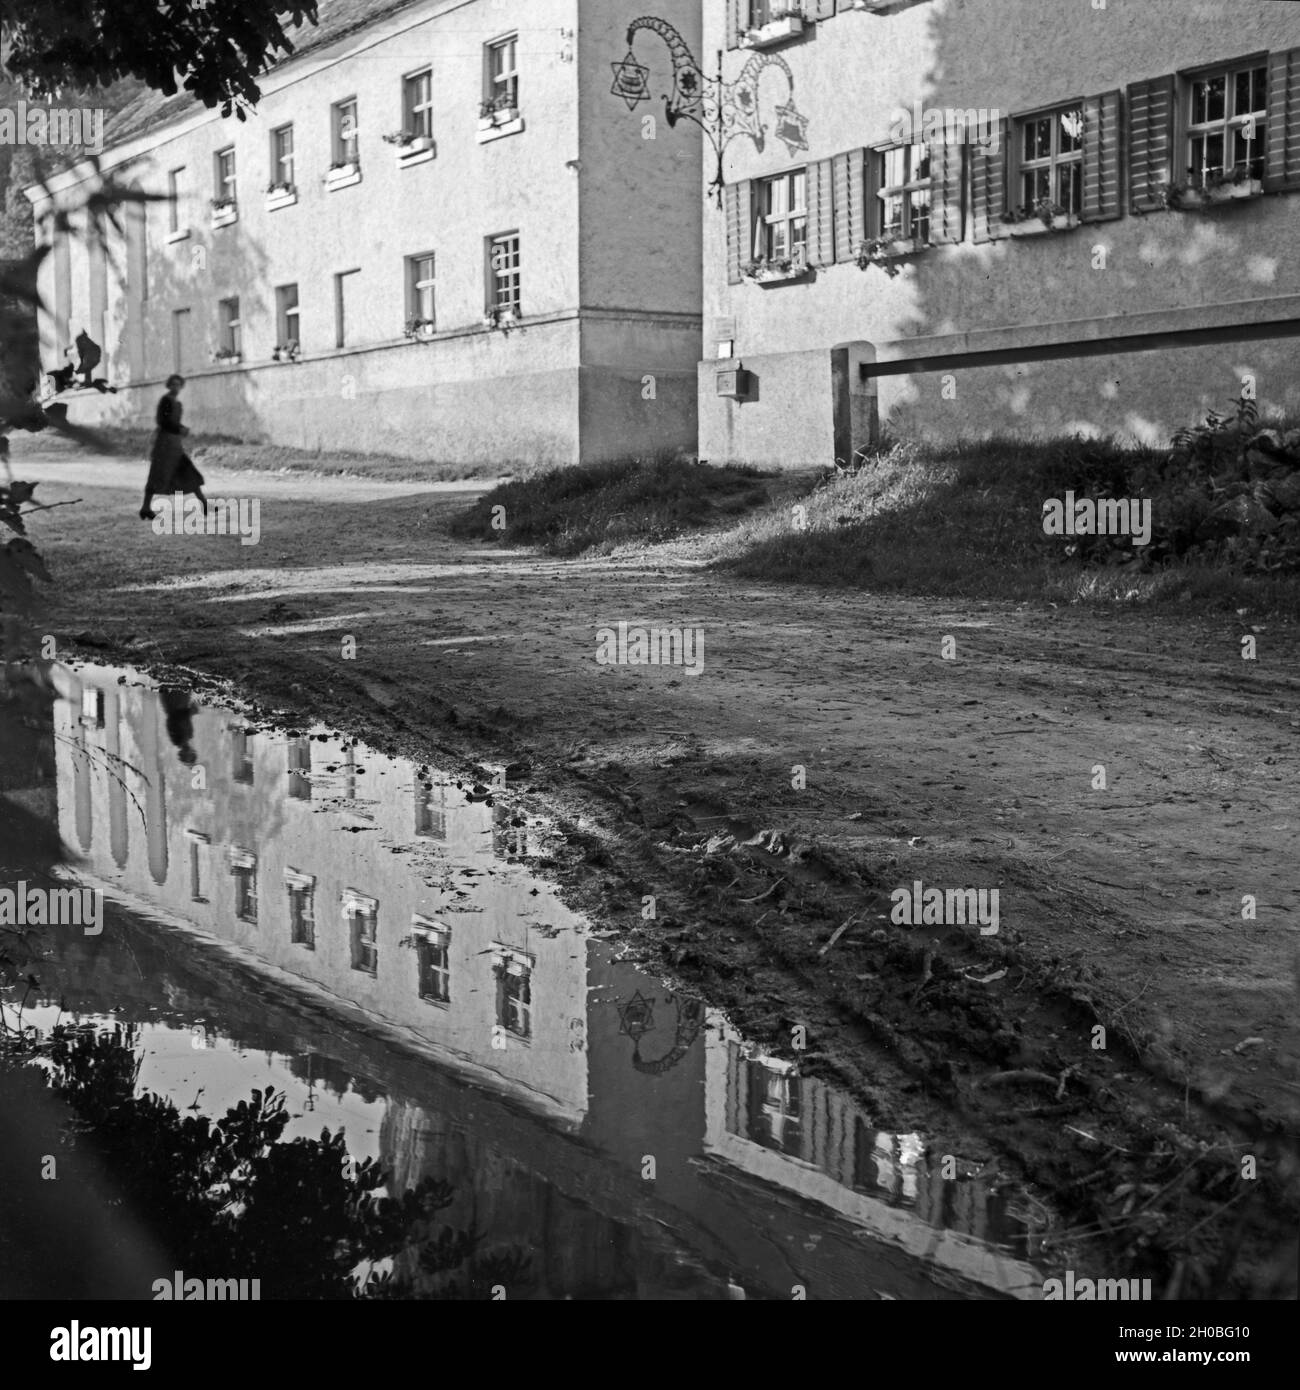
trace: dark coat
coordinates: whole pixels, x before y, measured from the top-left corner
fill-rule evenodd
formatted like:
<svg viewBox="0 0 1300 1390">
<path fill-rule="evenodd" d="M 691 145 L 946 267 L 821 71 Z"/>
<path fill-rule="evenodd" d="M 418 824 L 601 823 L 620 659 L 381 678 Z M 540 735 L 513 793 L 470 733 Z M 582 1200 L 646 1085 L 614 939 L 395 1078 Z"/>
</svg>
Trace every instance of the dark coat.
<svg viewBox="0 0 1300 1390">
<path fill-rule="evenodd" d="M 150 467 L 146 488 L 151 493 L 164 494 L 177 492 L 190 493 L 198 491 L 204 484 L 204 478 L 184 450 L 182 427 L 182 407 L 179 398 L 167 394 L 162 397 L 157 408 L 156 421 L 157 429 L 151 446 Z"/>
</svg>

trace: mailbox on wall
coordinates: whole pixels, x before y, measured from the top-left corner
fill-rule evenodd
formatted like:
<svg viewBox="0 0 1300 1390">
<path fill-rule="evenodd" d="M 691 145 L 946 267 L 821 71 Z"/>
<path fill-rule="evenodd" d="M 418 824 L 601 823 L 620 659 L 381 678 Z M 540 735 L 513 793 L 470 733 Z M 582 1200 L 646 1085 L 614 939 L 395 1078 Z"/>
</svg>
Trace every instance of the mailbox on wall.
<svg viewBox="0 0 1300 1390">
<path fill-rule="evenodd" d="M 734 399 L 747 399 L 751 393 L 751 374 L 740 366 L 718 370 L 716 377 L 716 394 L 720 397 L 726 397 Z"/>
</svg>

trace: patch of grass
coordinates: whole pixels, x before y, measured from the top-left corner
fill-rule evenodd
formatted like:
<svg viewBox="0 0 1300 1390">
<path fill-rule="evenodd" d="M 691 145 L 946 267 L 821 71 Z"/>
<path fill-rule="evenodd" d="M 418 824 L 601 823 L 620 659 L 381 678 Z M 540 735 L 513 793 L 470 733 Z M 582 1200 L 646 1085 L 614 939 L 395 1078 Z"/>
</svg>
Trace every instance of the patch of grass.
<svg viewBox="0 0 1300 1390">
<path fill-rule="evenodd" d="M 1048 537 L 1042 530 L 1042 502 L 1072 489 L 1077 495 L 1153 497 L 1153 511 L 1193 529 L 1201 516 L 1192 510 L 1184 521 L 1179 510 L 1186 501 L 1170 471 L 1168 451 L 1102 439 L 1067 438 L 1048 441 L 994 439 L 948 445 L 897 444 L 868 461 L 858 472 L 822 480 L 803 500 L 803 530 L 788 505 L 764 509 L 728 531 L 707 538 L 695 554 L 717 567 L 750 579 L 971 599 L 1192 607 L 1200 611 L 1300 612 L 1300 576 L 1243 574 L 1201 555 L 1167 555 L 1157 564 L 1139 548 L 1132 563 L 1084 566 L 1069 537 Z"/>
<path fill-rule="evenodd" d="M 621 543 L 662 541 L 686 531 L 720 525 L 770 501 L 769 474 L 748 466 L 713 467 L 663 453 L 652 457 L 559 468 L 500 485 L 451 522 L 452 533 L 463 538 L 537 546 L 548 554 L 570 557 L 592 550 L 605 554 Z M 494 514 L 504 520 L 504 529 L 493 529 Z"/>
</svg>

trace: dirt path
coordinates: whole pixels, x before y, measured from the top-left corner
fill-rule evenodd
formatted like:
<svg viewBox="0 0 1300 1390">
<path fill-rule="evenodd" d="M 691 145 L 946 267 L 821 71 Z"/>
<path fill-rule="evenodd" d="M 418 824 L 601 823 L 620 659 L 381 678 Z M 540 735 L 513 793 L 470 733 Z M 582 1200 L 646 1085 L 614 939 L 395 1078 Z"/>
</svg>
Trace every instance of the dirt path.
<svg viewBox="0 0 1300 1390">
<path fill-rule="evenodd" d="M 211 471 L 208 494 L 261 498 L 261 543 L 246 547 L 229 537 L 157 537 L 134 514 L 141 467 L 94 459 L 41 461 L 15 444 L 14 476 L 40 479 L 39 501 L 86 497 L 32 527 L 56 574 L 54 630 L 62 646 L 175 663 L 232 678 L 258 697 L 376 736 L 528 765 L 524 784 L 565 809 L 590 843 L 584 872 L 568 869 L 573 897 L 606 917 L 647 955 L 698 981 L 756 1031 L 788 1043 L 802 1022 L 811 1056 L 849 1077 L 899 1120 L 942 1105 L 951 1126 L 1019 1151 L 1049 1191 L 1073 1186 L 1105 1158 L 1112 1185 L 1122 1188 L 1115 1148 L 1136 1152 L 1129 1178 L 1158 1180 L 1186 1148 L 1195 1171 L 1176 1191 L 1181 1219 L 1240 1202 L 1218 1225 L 1236 1223 L 1254 1195 L 1231 1184 L 1248 1149 L 1292 1203 L 1300 1112 L 1300 903 L 1295 884 L 1300 634 L 1278 626 L 1256 628 L 1257 660 L 1241 659 L 1251 617 L 1183 622 L 1141 615 L 972 605 L 750 585 L 703 570 L 684 545 L 630 559 L 559 562 L 452 542 L 443 524 L 483 483 L 432 485 Z M 889 892 L 913 884 L 999 889 L 999 934 L 891 925 Z M 596 664 L 596 631 L 620 622 L 702 627 L 704 671 Z M 1148 1230 L 1120 1191 L 1112 1218 L 1182 1294 L 1225 1250 L 1181 1243 L 1174 1223 Z M 1079 1211 L 1102 1223 L 1108 1209 L 1097 1191 Z M 1202 1151 L 1151 1137 L 1164 1125 Z M 638 911 L 647 892 L 659 899 L 653 923 Z M 833 929 L 857 918 L 824 954 Z"/>
</svg>

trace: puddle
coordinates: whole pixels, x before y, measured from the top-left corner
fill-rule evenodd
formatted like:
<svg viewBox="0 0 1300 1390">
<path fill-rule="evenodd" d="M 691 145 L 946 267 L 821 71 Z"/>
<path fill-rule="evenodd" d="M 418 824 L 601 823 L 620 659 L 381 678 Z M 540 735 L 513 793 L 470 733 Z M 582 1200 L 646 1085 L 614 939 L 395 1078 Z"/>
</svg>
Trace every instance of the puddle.
<svg viewBox="0 0 1300 1390">
<path fill-rule="evenodd" d="M 891 1298 L 1041 1298 L 1033 1203 L 976 1177 L 946 1182 L 922 1135 L 884 1133 L 851 1097 L 744 1039 L 721 1012 L 622 961 L 598 924 L 565 908 L 541 871 L 555 828 L 491 789 L 375 752 L 325 729 L 272 730 L 115 668 L 50 668 L 59 693 L 39 734 L 0 727 L 0 739 L 37 740 L 25 775 L 3 764 L 4 885 L 44 868 L 105 893 L 103 931 L 48 927 L 23 1019 L 46 1031 L 58 1020 L 134 1026 L 141 1087 L 173 1099 L 181 1110 L 213 1116 L 268 1085 L 288 1098 L 288 1139 L 343 1128 L 351 1157 L 380 1160 L 396 1195 L 432 1175 L 455 1188 L 444 1219 L 529 1254 L 529 1281 L 511 1298 Z M 5 993 L 10 1019 L 23 989 Z"/>
</svg>

